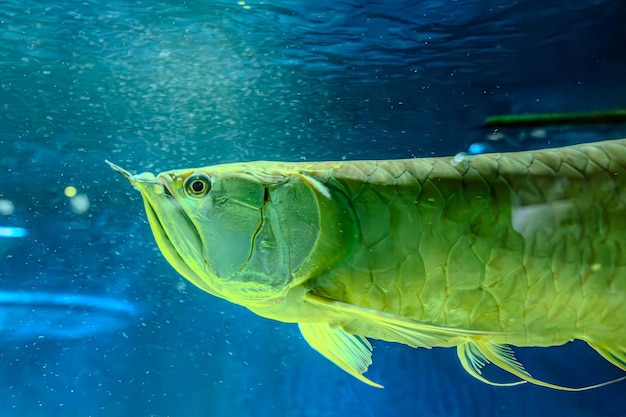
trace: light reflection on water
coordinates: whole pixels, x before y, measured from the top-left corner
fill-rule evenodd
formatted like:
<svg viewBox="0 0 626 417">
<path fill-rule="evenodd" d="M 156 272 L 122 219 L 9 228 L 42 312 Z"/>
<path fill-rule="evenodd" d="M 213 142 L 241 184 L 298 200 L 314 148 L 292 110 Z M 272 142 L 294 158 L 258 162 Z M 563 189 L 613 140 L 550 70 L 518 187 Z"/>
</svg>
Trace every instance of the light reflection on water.
<svg viewBox="0 0 626 417">
<path fill-rule="evenodd" d="M 3 342 L 30 341 L 40 338 L 68 338 L 72 339 L 88 337 L 100 333 L 104 333 L 122 329 L 133 322 L 137 314 L 136 308 L 132 305 L 117 299 L 96 296 L 56 293 L 47 293 L 30 291 L 14 292 L 0 291 L 0 338 Z"/>
</svg>

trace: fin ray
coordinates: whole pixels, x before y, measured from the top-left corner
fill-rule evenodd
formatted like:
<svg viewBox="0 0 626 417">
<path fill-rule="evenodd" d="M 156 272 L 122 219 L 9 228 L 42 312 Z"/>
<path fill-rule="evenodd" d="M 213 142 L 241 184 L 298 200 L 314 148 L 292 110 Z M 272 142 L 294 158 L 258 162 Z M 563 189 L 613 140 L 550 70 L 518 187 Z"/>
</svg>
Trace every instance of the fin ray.
<svg viewBox="0 0 626 417">
<path fill-rule="evenodd" d="M 372 346 L 368 340 L 364 337 L 347 333 L 340 327 L 332 327 L 327 323 L 298 323 L 301 332 L 304 338 L 310 346 L 332 362 L 356 378 L 374 387 L 382 388 L 382 385 L 375 383 L 362 375 L 368 368 L 371 363 Z"/>
<path fill-rule="evenodd" d="M 425 323 L 369 308 L 362 307 L 326 298 L 309 293 L 306 297 L 306 301 L 318 306 L 329 309 L 345 317 L 362 320 L 397 339 L 401 339 L 401 342 L 413 347 L 419 347 L 430 348 L 450 343 L 451 339 L 458 338 L 464 339 L 470 336 L 487 336 L 503 333 L 478 331 L 441 326 Z"/>
<path fill-rule="evenodd" d="M 496 344 L 477 338 L 473 338 L 466 344 L 471 346 L 457 346 L 457 353 L 462 365 L 466 371 L 476 378 L 491 385 L 503 386 L 512 385 L 517 385 L 526 382 L 536 385 L 563 391 L 574 391 L 572 392 L 584 391 L 601 387 L 621 381 L 626 380 L 626 376 L 596 384 L 580 387 L 569 387 L 551 383 L 535 378 L 517 361 L 511 348 L 506 345 Z M 483 377 L 481 373 L 479 364 L 485 364 L 485 362 L 491 363 L 521 379 L 521 381 L 501 384 L 490 381 Z"/>
<path fill-rule="evenodd" d="M 483 367 L 491 362 L 474 343 L 468 342 L 457 346 L 457 354 L 462 366 L 470 375 L 484 383 L 495 386 L 513 386 L 523 384 L 527 382 L 523 380 L 507 383 L 500 383 L 489 380 L 483 376 L 481 370 Z"/>
</svg>

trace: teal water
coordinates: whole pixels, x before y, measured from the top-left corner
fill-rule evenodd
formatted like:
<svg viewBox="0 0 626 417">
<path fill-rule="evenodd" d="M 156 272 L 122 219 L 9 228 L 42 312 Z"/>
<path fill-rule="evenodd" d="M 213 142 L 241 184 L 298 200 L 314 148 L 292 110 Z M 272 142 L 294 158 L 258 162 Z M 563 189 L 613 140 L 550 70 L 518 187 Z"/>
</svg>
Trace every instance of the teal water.
<svg viewBox="0 0 626 417">
<path fill-rule="evenodd" d="M 169 2 L 148 0 L 139 2 L 57 2 L 11 1 L 0 3 L 0 361 L 0 416 L 217 416 L 436 416 L 626 415 L 625 383 L 583 393 L 565 393 L 529 386 L 498 388 L 484 385 L 463 372 L 452 349 L 419 350 L 375 341 L 374 364 L 367 375 L 387 387 L 379 391 L 352 379 L 308 347 L 293 325 L 271 322 L 199 291 L 179 277 L 159 254 L 149 230 L 139 195 L 105 165 L 105 158 L 137 172 L 258 159 L 312 160 L 414 157 L 455 154 L 483 144 L 492 150 L 520 150 L 626 136 L 626 125 L 487 130 L 481 127 L 486 116 L 509 113 L 600 110 L 626 107 L 626 3 L 605 1 L 473 0 L 301 2 Z M 622 375 L 582 343 L 549 349 L 519 349 L 518 357 L 537 377 L 582 386 Z"/>
</svg>

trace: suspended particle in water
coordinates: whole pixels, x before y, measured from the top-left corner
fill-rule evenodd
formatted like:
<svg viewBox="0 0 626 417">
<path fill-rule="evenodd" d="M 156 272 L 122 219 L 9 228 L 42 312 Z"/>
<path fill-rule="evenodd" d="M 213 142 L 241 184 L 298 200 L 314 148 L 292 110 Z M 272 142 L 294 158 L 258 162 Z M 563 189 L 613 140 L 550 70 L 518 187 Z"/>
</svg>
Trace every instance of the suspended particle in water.
<svg viewBox="0 0 626 417">
<path fill-rule="evenodd" d="M 77 189 L 73 186 L 67 186 L 64 190 L 64 192 L 65 196 L 71 198 L 77 195 Z"/>
</svg>

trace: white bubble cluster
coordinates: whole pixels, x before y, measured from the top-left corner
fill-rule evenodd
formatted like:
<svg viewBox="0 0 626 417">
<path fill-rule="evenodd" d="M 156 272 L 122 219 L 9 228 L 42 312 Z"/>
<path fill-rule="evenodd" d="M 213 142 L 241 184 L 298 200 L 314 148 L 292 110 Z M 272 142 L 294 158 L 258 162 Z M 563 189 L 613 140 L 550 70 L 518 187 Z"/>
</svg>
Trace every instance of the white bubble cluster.
<svg viewBox="0 0 626 417">
<path fill-rule="evenodd" d="M 74 213 L 78 214 L 82 214 L 88 211 L 90 204 L 88 196 L 85 194 L 78 194 L 70 198 L 70 205 Z"/>
<path fill-rule="evenodd" d="M 15 207 L 12 201 L 7 199 L 0 199 L 0 214 L 8 216 L 13 214 L 15 210 Z"/>
</svg>

